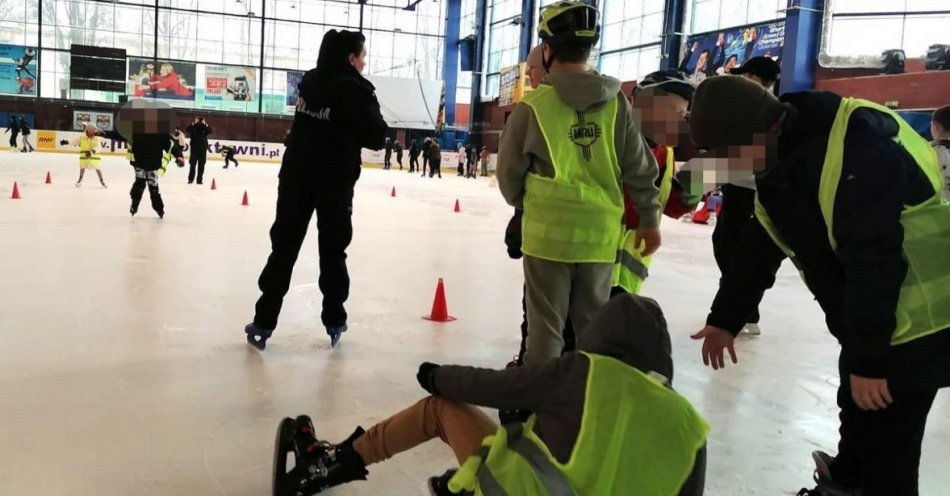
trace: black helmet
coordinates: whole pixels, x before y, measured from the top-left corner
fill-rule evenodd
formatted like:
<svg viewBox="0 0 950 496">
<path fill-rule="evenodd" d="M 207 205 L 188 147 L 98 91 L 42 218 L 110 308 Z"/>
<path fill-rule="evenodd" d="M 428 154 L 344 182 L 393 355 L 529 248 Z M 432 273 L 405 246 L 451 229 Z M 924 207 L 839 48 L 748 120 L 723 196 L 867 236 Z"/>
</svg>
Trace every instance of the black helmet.
<svg viewBox="0 0 950 496">
<path fill-rule="evenodd" d="M 664 70 L 650 73 L 637 83 L 636 92 L 638 93 L 653 88 L 662 90 L 668 93 L 677 95 L 691 102 L 695 89 L 695 85 L 687 79 L 687 77 L 683 72 L 676 70 Z"/>
<path fill-rule="evenodd" d="M 599 39 L 601 30 L 599 23 L 599 14 L 596 8 L 582 1 L 573 0 L 559 2 L 546 7 L 541 12 L 538 28 L 539 37 L 544 41 L 552 45 L 573 44 L 584 44 L 595 45 Z"/>
</svg>

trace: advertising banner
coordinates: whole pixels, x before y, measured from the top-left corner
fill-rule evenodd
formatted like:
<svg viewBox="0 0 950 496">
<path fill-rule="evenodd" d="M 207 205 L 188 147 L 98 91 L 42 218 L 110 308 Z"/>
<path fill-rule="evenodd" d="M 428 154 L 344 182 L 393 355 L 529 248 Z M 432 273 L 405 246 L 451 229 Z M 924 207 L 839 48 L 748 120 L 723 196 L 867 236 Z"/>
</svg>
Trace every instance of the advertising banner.
<svg viewBox="0 0 950 496">
<path fill-rule="evenodd" d="M 752 57 L 761 56 L 771 57 L 779 63 L 784 46 L 785 28 L 785 20 L 758 25 L 729 29 L 691 36 L 687 38 L 687 51 L 684 55 L 679 69 L 691 77 L 696 84 L 709 77 L 717 75 L 728 74 L 732 68 L 739 66 Z"/>
<path fill-rule="evenodd" d="M 286 76 L 286 101 L 285 103 L 287 107 L 295 107 L 297 99 L 299 93 L 298 86 L 304 76 L 304 72 L 298 71 L 287 71 Z"/>
<path fill-rule="evenodd" d="M 113 114 L 108 112 L 103 112 L 80 110 L 73 110 L 73 129 L 77 131 L 84 131 L 86 123 L 91 123 L 97 127 L 97 129 L 105 131 L 113 131 Z"/>
<path fill-rule="evenodd" d="M 31 95 L 36 95 L 36 87 L 38 52 L 36 48 L 17 45 L 0 44 L 0 94 Z"/>
<path fill-rule="evenodd" d="M 257 85 L 256 68 L 219 65 L 205 65 L 205 100 L 254 101 Z"/>
<path fill-rule="evenodd" d="M 194 87 L 196 75 L 196 67 L 195 63 L 175 62 L 136 58 L 129 58 L 128 73 L 127 94 L 132 97 L 149 97 L 163 99 L 194 101 L 195 97 Z"/>
</svg>

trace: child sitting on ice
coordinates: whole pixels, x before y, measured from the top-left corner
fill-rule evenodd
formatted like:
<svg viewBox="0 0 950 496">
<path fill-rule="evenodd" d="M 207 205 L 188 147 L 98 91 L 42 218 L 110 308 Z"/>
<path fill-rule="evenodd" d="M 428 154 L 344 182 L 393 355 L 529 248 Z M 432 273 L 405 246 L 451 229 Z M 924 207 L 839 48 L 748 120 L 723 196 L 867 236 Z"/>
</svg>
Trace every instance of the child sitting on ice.
<svg viewBox="0 0 950 496">
<path fill-rule="evenodd" d="M 438 437 L 451 447 L 461 468 L 428 480 L 431 494 L 506 494 L 527 496 L 552 494 L 601 495 L 656 494 L 690 496 L 703 494 L 707 424 L 686 400 L 669 387 L 673 373 L 670 339 L 661 310 L 653 300 L 622 293 L 597 312 L 587 331 L 578 335 L 578 351 L 536 366 L 495 370 L 422 363 L 416 378 L 430 396 L 365 431 L 358 427 L 350 437 L 335 446 L 317 439 L 310 417 L 286 418 L 279 427 L 275 466 L 274 495 L 311 495 L 341 484 L 367 478 L 367 467 Z M 500 427 L 474 405 L 494 408 L 531 410 L 536 413 L 525 423 L 510 423 Z M 287 454 L 295 452 L 294 468 L 287 471 Z"/>
</svg>

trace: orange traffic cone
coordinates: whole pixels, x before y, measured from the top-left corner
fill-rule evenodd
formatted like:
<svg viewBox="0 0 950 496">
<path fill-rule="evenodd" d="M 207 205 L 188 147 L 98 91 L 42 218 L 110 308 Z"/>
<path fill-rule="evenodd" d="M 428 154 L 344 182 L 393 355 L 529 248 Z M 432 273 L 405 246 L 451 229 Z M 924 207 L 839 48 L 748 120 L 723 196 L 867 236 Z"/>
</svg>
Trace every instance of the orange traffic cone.
<svg viewBox="0 0 950 496">
<path fill-rule="evenodd" d="M 20 193 L 18 187 L 17 182 L 16 181 L 13 186 L 12 192 L 11 199 L 21 199 Z"/>
<path fill-rule="evenodd" d="M 213 177 L 212 181 L 210 190 L 215 190 L 217 189 L 216 185 L 216 181 Z"/>
<path fill-rule="evenodd" d="M 247 191 L 245 191 L 243 197 L 241 205 L 244 206 L 248 206 L 249 204 L 248 194 Z"/>
<path fill-rule="evenodd" d="M 455 203 L 454 210 L 455 213 L 459 213 L 461 212 L 460 205 L 460 201 L 457 199 Z"/>
<path fill-rule="evenodd" d="M 448 315 L 443 279 L 439 278 L 433 303 L 430 315 L 423 316 L 424 319 L 436 322 L 449 322 L 457 319 Z"/>
<path fill-rule="evenodd" d="M 394 185 L 391 191 L 391 197 L 395 197 L 397 196 L 396 191 L 396 187 L 395 189 Z"/>
<path fill-rule="evenodd" d="M 51 175 L 49 171 L 48 171 L 46 176 L 45 183 L 46 184 L 52 184 Z"/>
</svg>

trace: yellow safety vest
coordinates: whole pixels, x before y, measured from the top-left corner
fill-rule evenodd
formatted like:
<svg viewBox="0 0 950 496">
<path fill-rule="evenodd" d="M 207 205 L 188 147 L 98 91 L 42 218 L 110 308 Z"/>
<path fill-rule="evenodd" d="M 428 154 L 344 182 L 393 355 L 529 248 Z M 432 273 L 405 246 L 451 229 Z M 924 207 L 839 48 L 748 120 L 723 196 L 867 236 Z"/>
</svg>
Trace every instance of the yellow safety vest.
<svg viewBox="0 0 950 496">
<path fill-rule="evenodd" d="M 903 231 L 903 255 L 908 264 L 908 270 L 901 288 L 896 313 L 896 326 L 891 337 L 891 345 L 899 345 L 950 328 L 950 204 L 942 199 L 943 180 L 936 155 L 930 144 L 892 110 L 869 101 L 843 97 L 830 133 L 819 186 L 818 200 L 832 249 L 838 249 L 833 232 L 833 218 L 836 194 L 840 182 L 843 163 L 845 137 L 850 116 L 857 108 L 871 108 L 890 115 L 900 125 L 896 140 L 913 158 L 932 183 L 935 192 L 933 196 L 920 204 L 904 206 L 900 220 Z M 783 240 L 761 203 L 756 198 L 756 213 L 761 224 L 773 240 L 789 257 L 801 271 L 802 267 L 790 246 Z"/>
<path fill-rule="evenodd" d="M 79 140 L 80 153 L 79 151 L 80 166 L 84 168 L 97 166 L 101 163 L 101 158 L 98 152 L 98 138 L 94 136 L 95 137 L 90 138 L 84 135 Z M 86 152 L 91 152 L 89 157 L 86 156 Z"/>
<path fill-rule="evenodd" d="M 170 148 L 169 150 L 164 152 L 162 158 L 162 164 L 159 170 L 162 177 L 167 171 L 168 165 L 172 159 L 172 155 L 170 150 L 175 146 L 175 140 L 171 138 L 170 143 Z M 134 154 L 131 139 L 126 142 L 127 153 L 126 151 L 126 159 L 131 162 L 134 162 Z"/>
<path fill-rule="evenodd" d="M 642 285 L 649 274 L 649 267 L 652 259 L 652 255 L 645 257 L 641 255 L 646 246 L 636 246 L 636 230 L 627 230 L 624 235 L 621 246 L 618 250 L 616 263 L 614 267 L 613 278 L 613 285 L 622 287 L 626 291 L 633 294 L 639 294 Z M 675 162 L 673 148 L 666 146 L 666 161 L 664 174 L 661 180 L 659 193 L 660 211 L 660 220 L 671 193 Z"/>
<path fill-rule="evenodd" d="M 552 86 L 545 85 L 525 96 L 522 101 L 532 109 L 547 144 L 555 174 L 552 179 L 530 172 L 526 175 L 523 222 L 523 253 L 541 259 L 569 263 L 599 262 L 614 264 L 622 233 L 623 196 L 620 186 L 620 170 L 615 145 L 615 132 L 619 95 L 595 110 L 578 112 L 562 101 Z"/>
<path fill-rule="evenodd" d="M 485 438 L 481 449 L 466 461 L 448 484 L 455 494 L 464 490 L 487 496 L 606 495 L 676 496 L 692 472 L 697 452 L 704 446 L 709 426 L 687 400 L 655 378 L 610 357 L 584 353 L 590 359 L 582 424 L 573 450 L 567 463 L 560 463 L 534 431 L 536 417 L 532 416 L 525 424 L 515 423 L 500 427 L 496 433 Z"/>
</svg>

